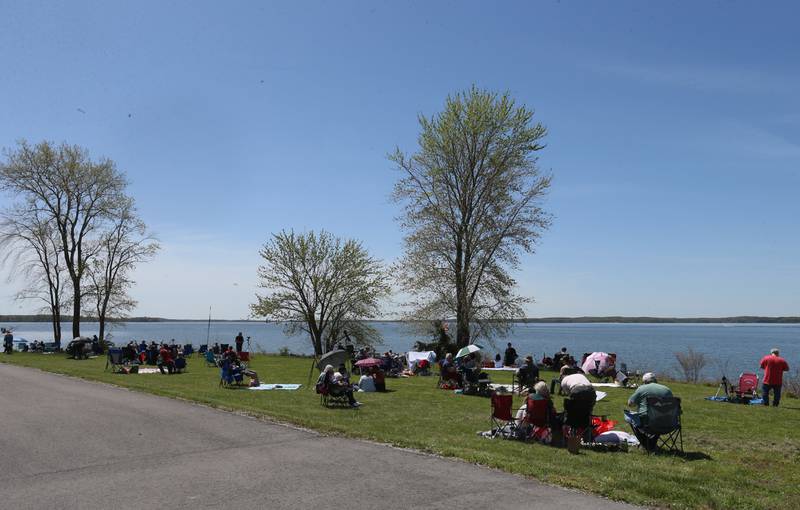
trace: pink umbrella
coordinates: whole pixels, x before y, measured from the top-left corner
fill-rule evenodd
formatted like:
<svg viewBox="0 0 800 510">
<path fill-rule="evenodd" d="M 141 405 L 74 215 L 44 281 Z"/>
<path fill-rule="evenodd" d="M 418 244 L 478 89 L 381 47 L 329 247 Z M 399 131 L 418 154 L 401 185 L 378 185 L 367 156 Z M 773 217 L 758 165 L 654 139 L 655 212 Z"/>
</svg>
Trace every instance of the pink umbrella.
<svg viewBox="0 0 800 510">
<path fill-rule="evenodd" d="M 356 362 L 355 365 L 359 367 L 364 368 L 376 366 L 380 366 L 382 364 L 382 360 L 375 358 L 366 358 Z"/>
<path fill-rule="evenodd" d="M 601 372 L 605 371 L 609 365 L 609 360 L 610 356 L 606 353 L 602 352 L 592 352 L 585 360 L 581 368 L 586 373 L 598 371 Z M 599 361 L 599 366 L 594 362 Z"/>
</svg>

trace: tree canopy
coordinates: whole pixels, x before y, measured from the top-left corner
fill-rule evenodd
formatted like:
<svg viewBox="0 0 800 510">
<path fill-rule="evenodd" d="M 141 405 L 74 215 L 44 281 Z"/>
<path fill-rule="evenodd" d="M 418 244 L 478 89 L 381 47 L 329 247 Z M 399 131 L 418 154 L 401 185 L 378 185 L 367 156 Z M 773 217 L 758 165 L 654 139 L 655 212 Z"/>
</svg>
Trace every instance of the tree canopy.
<svg viewBox="0 0 800 510">
<path fill-rule="evenodd" d="M 533 252 L 542 232 L 549 227 L 552 217 L 542 209 L 542 201 L 551 184 L 551 176 L 541 172 L 537 165 L 536 153 L 544 148 L 545 127 L 534 121 L 534 112 L 524 106 L 518 106 L 508 93 L 498 94 L 473 87 L 447 98 L 443 111 L 431 117 L 420 116 L 419 151 L 409 155 L 398 149 L 389 157 L 403 174 L 394 187 L 394 199 L 403 206 L 401 225 L 406 233 L 404 238 L 405 252 L 397 267 L 398 278 L 405 292 L 411 295 L 409 318 L 419 320 L 456 318 L 456 343 L 461 347 L 481 336 L 489 338 L 507 333 L 510 319 L 524 317 L 523 305 L 531 299 L 514 293 L 515 281 L 509 272 L 519 267 L 521 252 Z"/>
<path fill-rule="evenodd" d="M 363 320 L 376 318 L 380 311 L 381 300 L 389 295 L 388 277 L 381 263 L 370 256 L 360 242 L 353 240 L 342 240 L 325 231 L 297 234 L 293 231 L 283 231 L 273 235 L 260 252 L 264 264 L 258 268 L 259 286 L 270 291 L 265 295 L 257 295 L 257 302 L 250 306 L 253 316 L 284 323 L 287 334 L 294 334 L 299 330 L 307 333 L 316 354 L 320 355 L 330 350 L 347 335 L 357 343 L 375 343 L 380 341 L 380 333 Z"/>
</svg>

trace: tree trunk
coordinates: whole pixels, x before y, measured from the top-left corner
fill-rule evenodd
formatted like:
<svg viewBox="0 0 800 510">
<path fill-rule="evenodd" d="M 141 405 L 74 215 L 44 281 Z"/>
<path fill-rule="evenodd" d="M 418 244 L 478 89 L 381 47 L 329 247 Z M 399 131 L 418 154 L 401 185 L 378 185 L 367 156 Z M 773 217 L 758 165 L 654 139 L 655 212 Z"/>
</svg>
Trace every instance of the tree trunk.
<svg viewBox="0 0 800 510">
<path fill-rule="evenodd" d="M 72 331 L 73 339 L 79 337 L 80 337 L 81 303 L 81 294 L 80 281 L 77 277 L 72 279 L 73 287 L 73 312 Z"/>
<path fill-rule="evenodd" d="M 51 317 L 52 324 L 54 336 L 54 340 L 57 349 L 60 349 L 61 341 L 61 318 L 60 313 L 57 308 L 52 310 Z"/>
<path fill-rule="evenodd" d="M 103 316 L 98 318 L 99 324 L 99 340 L 102 341 L 104 340 L 105 322 L 105 317 Z"/>
</svg>

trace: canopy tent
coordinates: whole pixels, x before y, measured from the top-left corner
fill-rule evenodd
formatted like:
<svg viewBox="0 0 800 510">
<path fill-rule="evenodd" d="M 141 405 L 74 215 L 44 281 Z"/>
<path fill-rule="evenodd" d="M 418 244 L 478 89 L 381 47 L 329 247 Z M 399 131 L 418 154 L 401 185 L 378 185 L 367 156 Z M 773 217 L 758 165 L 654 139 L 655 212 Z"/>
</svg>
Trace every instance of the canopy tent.
<svg viewBox="0 0 800 510">
<path fill-rule="evenodd" d="M 431 366 L 436 362 L 437 357 L 435 351 L 408 351 L 406 356 L 409 370 L 413 370 L 417 363 L 421 360 L 427 360 Z"/>
</svg>

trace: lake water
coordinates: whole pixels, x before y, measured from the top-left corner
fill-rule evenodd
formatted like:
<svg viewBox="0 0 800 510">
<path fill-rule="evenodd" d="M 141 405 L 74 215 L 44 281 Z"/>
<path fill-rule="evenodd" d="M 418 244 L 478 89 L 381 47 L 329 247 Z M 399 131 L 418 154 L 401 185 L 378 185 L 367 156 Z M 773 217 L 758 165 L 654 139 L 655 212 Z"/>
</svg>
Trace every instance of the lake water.
<svg viewBox="0 0 800 510">
<path fill-rule="evenodd" d="M 577 356 L 584 352 L 601 351 L 617 353 L 619 361 L 627 363 L 629 368 L 661 372 L 675 372 L 675 353 L 692 348 L 709 356 L 710 360 L 704 371 L 704 377 L 715 380 L 725 371 L 728 377 L 737 377 L 742 370 L 755 371 L 761 357 L 777 346 L 794 370 L 800 360 L 800 325 L 754 324 L 538 324 L 516 324 L 508 338 L 496 341 L 497 349 L 483 342 L 492 356 L 510 340 L 520 354 L 532 354 L 539 360 L 545 352 L 550 356 L 564 346 Z M 279 325 L 259 322 L 212 322 L 208 337 L 211 342 L 232 343 L 238 331 L 252 338 L 252 349 L 274 352 L 285 346 L 295 353 L 307 354 L 313 352 L 307 339 L 301 336 L 287 337 Z M 207 322 L 133 322 L 114 325 L 111 334 L 117 344 L 131 340 L 165 340 L 174 339 L 180 343 L 191 343 L 196 346 L 206 342 Z M 405 324 L 394 322 L 375 323 L 383 337 L 383 350 L 408 351 L 417 339 Z M 47 323 L 4 324 L 13 328 L 17 337 L 50 340 L 52 336 Z M 97 323 L 83 323 L 82 334 L 91 336 L 97 332 Z M 72 325 L 64 323 L 64 331 L 67 337 Z"/>
</svg>

